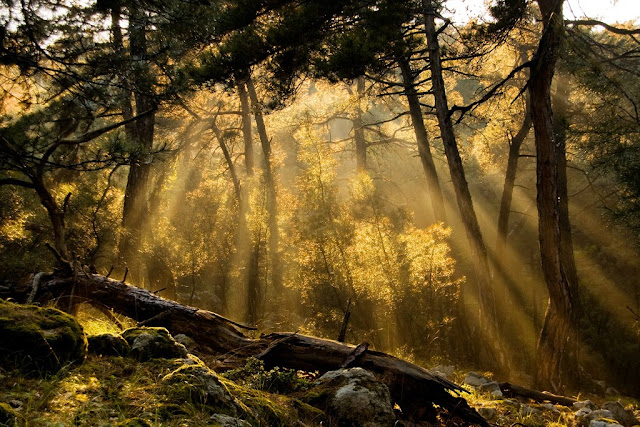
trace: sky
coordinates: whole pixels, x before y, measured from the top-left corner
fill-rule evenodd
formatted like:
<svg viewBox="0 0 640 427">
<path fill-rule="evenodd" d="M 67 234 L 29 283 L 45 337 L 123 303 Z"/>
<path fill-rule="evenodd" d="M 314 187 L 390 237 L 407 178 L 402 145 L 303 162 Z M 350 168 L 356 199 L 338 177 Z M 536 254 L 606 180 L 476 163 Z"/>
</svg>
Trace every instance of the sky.
<svg viewBox="0 0 640 427">
<path fill-rule="evenodd" d="M 577 19 L 588 17 L 601 20 L 608 23 L 635 21 L 636 24 L 640 24 L 640 0 L 566 0 L 564 8 L 565 19 Z M 449 0 L 446 5 L 461 15 L 466 14 L 470 17 L 474 17 L 481 18 L 487 14 L 485 4 L 486 0 Z"/>
</svg>

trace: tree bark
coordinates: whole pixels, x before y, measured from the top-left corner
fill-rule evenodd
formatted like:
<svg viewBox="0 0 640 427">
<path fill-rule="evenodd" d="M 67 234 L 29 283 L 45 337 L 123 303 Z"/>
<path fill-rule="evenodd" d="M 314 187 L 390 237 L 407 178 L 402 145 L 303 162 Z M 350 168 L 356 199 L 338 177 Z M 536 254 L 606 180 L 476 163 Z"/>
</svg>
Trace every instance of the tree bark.
<svg viewBox="0 0 640 427">
<path fill-rule="evenodd" d="M 529 97 L 527 97 L 526 107 L 522 124 L 519 130 L 510 142 L 508 156 L 507 165 L 498 219 L 496 249 L 496 257 L 499 261 L 503 259 L 507 240 L 510 214 L 514 187 L 516 178 L 521 146 L 529 133 L 532 125 L 530 101 Z"/>
<path fill-rule="evenodd" d="M 479 326 L 482 334 L 478 340 L 487 344 L 483 350 L 487 353 L 481 357 L 485 366 L 503 373 L 509 373 L 509 362 L 506 356 L 498 330 L 498 319 L 496 310 L 494 293 L 490 281 L 490 270 L 487 252 L 474 208 L 458 147 L 449 110 L 443 75 L 439 44 L 435 24 L 435 3 L 431 0 L 423 0 L 424 17 L 425 21 L 425 34 L 427 39 L 430 63 L 432 86 L 438 122 L 457 202 L 470 247 L 475 274 L 479 303 Z"/>
<path fill-rule="evenodd" d="M 399 66 L 402 74 L 404 87 L 404 93 L 409 105 L 409 109 L 418 147 L 418 152 L 426 178 L 429 193 L 434 215 L 436 222 L 441 222 L 446 223 L 446 216 L 442 192 L 437 172 L 430 149 L 430 145 L 417 91 L 414 82 L 415 78 L 409 62 L 406 58 L 399 54 L 398 59 Z"/>
<path fill-rule="evenodd" d="M 282 289 L 282 275 L 281 262 L 279 250 L 279 231 L 277 219 L 277 197 L 276 186 L 272 163 L 271 152 L 271 142 L 268 137 L 263 117 L 262 106 L 258 99 L 253 82 L 250 75 L 246 78 L 246 85 L 250 100 L 251 100 L 255 119 L 264 158 L 264 176 L 267 193 L 267 205 L 269 234 L 268 243 L 271 267 L 271 282 L 272 288 L 277 295 Z"/>
<path fill-rule="evenodd" d="M 362 99 L 364 95 L 365 85 L 365 81 L 363 76 L 361 76 L 356 79 L 357 95 L 357 103 L 356 116 L 353 121 L 357 171 L 360 172 L 366 172 L 367 166 L 367 143 L 365 137 L 363 117 L 363 111 L 361 105 Z"/>
<path fill-rule="evenodd" d="M 568 370 L 576 370 L 576 366 L 565 366 L 566 356 L 570 349 L 576 302 L 576 293 L 573 284 L 568 281 L 566 267 L 563 262 L 560 224 L 559 185 L 559 150 L 554 133 L 553 114 L 551 106 L 550 89 L 561 44 L 563 27 L 562 8 L 563 0 L 538 0 L 538 5 L 542 14 L 544 26 L 543 33 L 537 50 L 529 84 L 532 106 L 532 115 L 536 144 L 537 202 L 539 222 L 539 240 L 543 274 L 549 294 L 549 302 L 537 348 L 537 363 L 535 379 L 537 387 L 557 391 L 561 389 Z"/>
<path fill-rule="evenodd" d="M 346 361 L 350 361 L 349 367 L 361 367 L 375 373 L 389 388 L 393 401 L 399 404 L 405 415 L 412 416 L 417 420 L 436 415 L 434 404 L 470 423 L 488 427 L 488 423 L 474 410 L 469 407 L 463 398 L 455 397 L 450 393 L 458 394 L 465 391 L 455 384 L 430 373 L 418 366 L 378 351 L 367 350 L 353 358 L 356 347 L 335 341 L 292 333 L 274 333 L 255 339 L 248 338 L 239 331 L 242 326 L 213 312 L 182 305 L 159 297 L 148 291 L 97 275 L 80 275 L 76 278 L 42 277 L 33 301 L 43 304 L 49 301 L 68 302 L 74 287 L 73 298 L 78 298 L 78 302 L 96 301 L 147 326 L 164 326 L 174 335 L 182 333 L 191 336 L 202 348 L 220 355 L 220 363 L 236 365 L 242 359 L 251 356 L 264 360 L 267 367 L 278 366 L 293 369 L 324 372 L 337 369 Z M 19 302 L 25 302 L 31 293 L 31 284 L 15 287 L 0 286 L 0 297 L 6 298 L 10 297 Z"/>
<path fill-rule="evenodd" d="M 127 136 L 136 149 L 132 155 L 125 193 L 122 224 L 125 230 L 120 247 L 123 256 L 128 263 L 133 264 L 132 273 L 134 277 L 139 277 L 139 257 L 138 253 L 142 237 L 143 226 L 149 214 L 148 205 L 148 192 L 151 164 L 150 152 L 153 146 L 155 123 L 155 113 L 151 112 L 125 127 Z M 155 101 L 153 96 L 152 77 L 149 69 L 146 36 L 146 26 L 144 14 L 134 5 L 130 10 L 129 25 L 129 47 L 132 81 L 127 81 L 125 85 L 123 116 L 126 120 L 130 116 L 154 109 Z M 135 102 L 135 110 L 131 104 L 131 91 Z M 122 43 L 122 37 L 120 33 L 118 42 Z M 114 42 L 116 38 L 114 33 Z"/>
</svg>

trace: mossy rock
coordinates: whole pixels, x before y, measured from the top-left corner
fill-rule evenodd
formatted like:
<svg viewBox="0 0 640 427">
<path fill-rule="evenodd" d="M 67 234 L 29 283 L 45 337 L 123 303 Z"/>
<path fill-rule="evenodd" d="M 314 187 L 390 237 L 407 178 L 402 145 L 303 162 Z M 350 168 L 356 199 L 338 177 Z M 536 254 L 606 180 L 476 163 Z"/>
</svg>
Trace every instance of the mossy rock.
<svg viewBox="0 0 640 427">
<path fill-rule="evenodd" d="M 131 349 L 127 341 L 122 336 L 106 333 L 87 337 L 88 341 L 88 349 L 89 353 L 98 355 L 109 356 L 120 356 L 124 357 L 129 355 Z"/>
<path fill-rule="evenodd" d="M 12 426 L 16 425 L 17 420 L 17 416 L 15 411 L 9 404 L 5 403 L 0 403 L 0 426 Z"/>
<path fill-rule="evenodd" d="M 313 387 L 306 391 L 302 397 L 303 401 L 321 409 L 339 426 L 367 427 L 393 425 L 395 420 L 389 391 L 386 385 L 377 380 L 373 374 L 361 368 L 352 368 L 327 372 L 313 383 Z"/>
<path fill-rule="evenodd" d="M 156 358 L 163 358 L 167 359 L 176 358 L 184 358 L 188 355 L 185 347 L 175 341 L 166 328 L 158 327 L 143 327 L 141 328 L 131 328 L 126 330 L 121 334 L 131 348 L 130 355 L 135 358 L 141 361 L 145 361 Z"/>
<path fill-rule="evenodd" d="M 173 402 L 177 401 L 203 405 L 207 406 L 218 413 L 235 416 L 243 412 L 242 409 L 231 395 L 228 390 L 220 381 L 217 374 L 204 365 L 194 364 L 186 364 L 167 375 L 162 380 L 163 388 L 169 400 Z"/>
<path fill-rule="evenodd" d="M 87 339 L 79 323 L 71 316 L 59 310 L 52 308 L 45 308 L 29 305 L 20 305 L 0 300 L 0 364 L 11 369 L 19 369 L 25 374 L 45 376 L 56 372 L 67 364 L 84 361 L 87 351 Z"/>
</svg>

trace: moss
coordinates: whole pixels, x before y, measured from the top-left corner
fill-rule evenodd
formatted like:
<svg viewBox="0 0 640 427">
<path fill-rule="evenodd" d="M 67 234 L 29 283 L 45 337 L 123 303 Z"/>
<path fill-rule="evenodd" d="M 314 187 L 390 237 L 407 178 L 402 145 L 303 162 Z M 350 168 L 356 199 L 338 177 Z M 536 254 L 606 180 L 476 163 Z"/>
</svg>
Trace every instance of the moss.
<svg viewBox="0 0 640 427">
<path fill-rule="evenodd" d="M 187 352 L 185 347 L 175 341 L 166 328 L 158 327 L 144 327 L 140 328 L 131 328 L 124 331 L 121 335 L 131 347 L 130 355 L 138 360 L 145 361 L 155 358 L 182 358 L 187 356 Z"/>
<path fill-rule="evenodd" d="M 152 427 L 152 424 L 148 421 L 144 419 L 140 418 L 131 418 L 133 419 L 129 419 L 117 424 L 120 427 Z"/>
<path fill-rule="evenodd" d="M 46 375 L 56 372 L 67 364 L 84 360 L 87 350 L 87 339 L 81 327 L 75 319 L 67 314 L 57 309 L 15 304 L 0 300 L 0 362 L 11 369 L 19 369 L 28 374 Z"/>
<path fill-rule="evenodd" d="M 216 412 L 235 416 L 240 410 L 234 399 L 215 373 L 206 366 L 197 364 L 186 364 L 167 375 L 162 380 L 163 386 L 163 390 L 168 397 L 170 401 L 174 401 L 187 402 L 195 404 L 205 405 Z"/>
<path fill-rule="evenodd" d="M 130 351 L 130 347 L 127 341 L 120 336 L 107 333 L 103 334 L 88 337 L 88 351 L 93 354 L 99 355 L 116 356 L 127 356 Z"/>
<path fill-rule="evenodd" d="M 17 417 L 16 413 L 10 405 L 6 403 L 0 403 L 0 425 L 7 426 L 12 426 L 16 425 Z"/>
<path fill-rule="evenodd" d="M 326 421 L 326 416 L 322 411 L 303 402 L 298 399 L 282 395 L 267 392 L 246 387 L 233 382 L 225 378 L 221 378 L 222 383 L 226 386 L 232 395 L 241 402 L 243 406 L 247 408 L 246 411 L 252 414 L 251 420 L 252 424 L 263 425 L 295 425 L 299 421 L 313 425 L 317 425 L 322 421 Z"/>
</svg>

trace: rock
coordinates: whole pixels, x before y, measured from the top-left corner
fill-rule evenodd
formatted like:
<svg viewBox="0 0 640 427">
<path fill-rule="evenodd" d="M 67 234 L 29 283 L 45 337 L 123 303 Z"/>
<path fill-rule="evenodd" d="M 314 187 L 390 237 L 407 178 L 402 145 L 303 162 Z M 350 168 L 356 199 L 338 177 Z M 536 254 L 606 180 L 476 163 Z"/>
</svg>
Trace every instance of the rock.
<svg viewBox="0 0 640 427">
<path fill-rule="evenodd" d="M 529 416 L 537 414 L 539 414 L 541 411 L 538 409 L 525 404 L 522 404 L 521 408 L 520 409 L 520 413 L 524 416 Z"/>
<path fill-rule="evenodd" d="M 435 367 L 430 371 L 446 379 L 450 379 L 453 376 L 454 372 L 454 366 L 450 365 L 439 365 Z"/>
<path fill-rule="evenodd" d="M 42 376 L 54 373 L 69 363 L 83 362 L 87 351 L 87 340 L 82 328 L 74 318 L 60 310 L 29 305 L 21 305 L 8 302 L 0 299 L 0 365 L 7 369 L 20 369 L 23 373 Z"/>
<path fill-rule="evenodd" d="M 215 414 L 210 417 L 210 421 L 215 425 L 218 425 L 222 427 L 250 427 L 249 423 L 243 420 L 226 415 L 220 414 Z"/>
<path fill-rule="evenodd" d="M 588 426 L 589 427 L 620 427 L 620 424 L 615 423 L 611 423 L 605 420 L 591 420 Z"/>
<path fill-rule="evenodd" d="M 0 402 L 0 425 L 5 426 L 12 426 L 17 425 L 17 416 L 14 410 L 9 404 Z"/>
<path fill-rule="evenodd" d="M 620 396 L 620 392 L 616 389 L 612 387 L 608 387 L 605 392 L 606 395 L 609 396 Z"/>
<path fill-rule="evenodd" d="M 620 402 L 608 401 L 610 402 L 605 402 L 602 406 L 602 408 L 611 412 L 613 418 L 621 424 L 626 427 L 630 427 L 638 423 L 632 411 L 630 410 L 626 410 Z"/>
<path fill-rule="evenodd" d="M 129 355 L 131 349 L 129 344 L 122 336 L 107 333 L 98 335 L 90 336 L 88 338 L 88 351 L 93 354 L 107 356 L 120 356 L 124 357 Z"/>
<path fill-rule="evenodd" d="M 583 401 L 575 402 L 573 404 L 573 408 L 577 410 L 584 408 L 587 408 L 591 410 L 595 410 L 599 408 L 592 401 L 588 400 Z"/>
<path fill-rule="evenodd" d="M 185 358 L 188 354 L 186 349 L 183 345 L 176 342 L 166 328 L 156 327 L 145 327 L 141 328 L 133 328 L 125 330 L 121 335 L 131 347 L 130 355 L 135 358 L 141 361 L 145 361 L 156 358 L 163 358 L 167 359 L 176 358 Z"/>
<path fill-rule="evenodd" d="M 555 405 L 554 405 L 550 403 L 547 403 L 542 405 L 542 407 L 546 410 L 553 412 L 555 414 L 560 414 L 560 412 Z"/>
<path fill-rule="evenodd" d="M 217 374 L 204 365 L 195 364 L 191 365 L 184 365 L 164 377 L 162 381 L 167 394 L 171 401 L 184 402 L 190 402 L 214 407 L 216 411 L 222 414 L 234 416 L 241 412 L 239 406 L 227 389 L 220 381 Z"/>
<path fill-rule="evenodd" d="M 479 391 L 491 394 L 493 395 L 497 391 L 501 397 L 502 393 L 499 384 L 495 381 L 491 381 L 486 383 L 480 384 L 477 388 Z"/>
<path fill-rule="evenodd" d="M 484 418 L 488 421 L 489 421 L 493 420 L 497 416 L 497 412 L 495 408 L 483 407 L 479 407 L 481 408 L 477 408 L 478 413 Z"/>
<path fill-rule="evenodd" d="M 490 380 L 483 376 L 475 372 L 468 372 L 465 378 L 464 383 L 473 387 L 479 387 L 484 384 L 491 382 Z"/>
<path fill-rule="evenodd" d="M 175 341 L 185 346 L 189 352 L 190 351 L 195 350 L 199 347 L 198 346 L 195 340 L 185 334 L 178 334 L 173 337 Z"/>
<path fill-rule="evenodd" d="M 328 416 L 337 420 L 336 425 L 342 426 L 365 427 L 388 426 L 393 425 L 395 418 L 389 391 L 386 385 L 377 380 L 373 374 L 361 368 L 342 369 L 328 372 L 314 382 L 312 388 L 307 391 L 305 400 L 312 405 L 326 411 Z"/>
<path fill-rule="evenodd" d="M 590 423 L 595 420 L 600 420 L 604 418 L 610 420 L 613 416 L 611 412 L 607 410 L 592 410 L 587 407 L 583 407 L 578 411 L 574 414 L 577 422 L 579 426 L 585 427 L 590 426 Z"/>
</svg>

